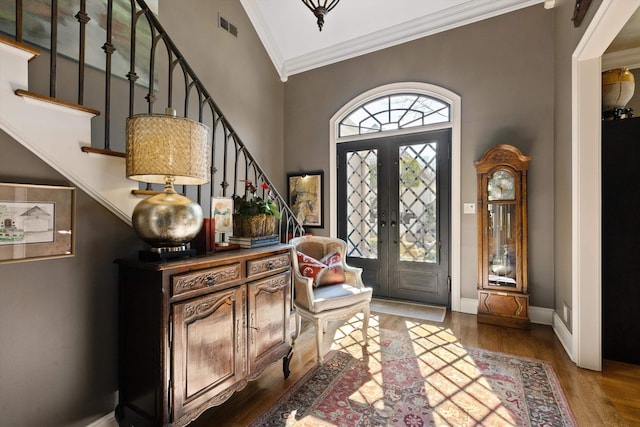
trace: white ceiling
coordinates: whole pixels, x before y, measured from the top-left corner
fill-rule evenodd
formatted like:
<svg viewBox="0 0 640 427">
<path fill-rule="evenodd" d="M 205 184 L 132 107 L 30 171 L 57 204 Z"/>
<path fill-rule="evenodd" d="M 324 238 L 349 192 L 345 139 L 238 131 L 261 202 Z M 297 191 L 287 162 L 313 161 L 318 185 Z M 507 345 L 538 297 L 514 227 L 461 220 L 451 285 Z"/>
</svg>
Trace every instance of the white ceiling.
<svg viewBox="0 0 640 427">
<path fill-rule="evenodd" d="M 630 49 L 637 49 L 640 45 L 640 8 L 631 16 L 625 25 L 607 49 L 605 53 L 618 52 Z"/>
<path fill-rule="evenodd" d="M 552 7 L 555 0 L 343 0 L 326 16 L 323 30 L 319 31 L 314 14 L 299 0 L 240 0 L 243 6 L 283 81 L 291 75 L 419 38 L 544 2 L 547 7 Z"/>
</svg>

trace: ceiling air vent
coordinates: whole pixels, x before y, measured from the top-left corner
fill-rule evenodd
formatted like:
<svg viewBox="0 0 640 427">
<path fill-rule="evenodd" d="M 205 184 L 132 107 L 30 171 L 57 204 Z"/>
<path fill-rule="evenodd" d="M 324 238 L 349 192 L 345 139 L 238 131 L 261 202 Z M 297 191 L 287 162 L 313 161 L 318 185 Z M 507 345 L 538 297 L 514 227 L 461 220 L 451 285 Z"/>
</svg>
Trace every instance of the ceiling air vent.
<svg viewBox="0 0 640 427">
<path fill-rule="evenodd" d="M 228 32 L 235 37 L 239 36 L 238 35 L 238 31 L 237 27 L 229 22 L 228 20 L 221 16 L 219 16 L 219 24 L 220 28 L 221 28 Z"/>
</svg>

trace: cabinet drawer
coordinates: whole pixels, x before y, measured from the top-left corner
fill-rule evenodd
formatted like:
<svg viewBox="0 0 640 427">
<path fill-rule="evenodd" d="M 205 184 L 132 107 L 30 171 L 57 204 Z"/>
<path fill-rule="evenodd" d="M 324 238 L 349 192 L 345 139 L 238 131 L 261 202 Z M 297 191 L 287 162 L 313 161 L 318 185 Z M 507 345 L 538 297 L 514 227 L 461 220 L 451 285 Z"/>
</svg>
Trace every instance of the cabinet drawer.
<svg viewBox="0 0 640 427">
<path fill-rule="evenodd" d="M 183 295 L 187 293 L 205 288 L 214 288 L 234 282 L 241 278 L 241 263 L 234 263 L 226 265 L 175 276 L 172 279 L 172 288 L 173 296 Z"/>
<path fill-rule="evenodd" d="M 288 269 L 290 265 L 290 254 L 288 252 L 272 256 L 251 260 L 247 262 L 247 277 L 250 278 L 264 274 L 274 270 L 284 269 Z"/>
</svg>

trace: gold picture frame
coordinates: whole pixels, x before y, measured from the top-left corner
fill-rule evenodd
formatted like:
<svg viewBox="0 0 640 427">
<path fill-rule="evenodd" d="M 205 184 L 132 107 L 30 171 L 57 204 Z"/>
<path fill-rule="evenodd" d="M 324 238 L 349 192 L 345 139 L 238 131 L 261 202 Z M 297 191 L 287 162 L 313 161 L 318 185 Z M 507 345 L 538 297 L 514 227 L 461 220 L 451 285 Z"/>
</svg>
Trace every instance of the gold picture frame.
<svg viewBox="0 0 640 427">
<path fill-rule="evenodd" d="M 317 172 L 297 173 L 288 174 L 288 202 L 297 219 L 301 222 L 304 227 L 319 228 L 323 228 L 323 171 L 315 171 Z"/>
<path fill-rule="evenodd" d="M 75 187 L 5 183 L 0 183 L 0 263 L 6 263 L 66 257 L 75 256 Z"/>
</svg>

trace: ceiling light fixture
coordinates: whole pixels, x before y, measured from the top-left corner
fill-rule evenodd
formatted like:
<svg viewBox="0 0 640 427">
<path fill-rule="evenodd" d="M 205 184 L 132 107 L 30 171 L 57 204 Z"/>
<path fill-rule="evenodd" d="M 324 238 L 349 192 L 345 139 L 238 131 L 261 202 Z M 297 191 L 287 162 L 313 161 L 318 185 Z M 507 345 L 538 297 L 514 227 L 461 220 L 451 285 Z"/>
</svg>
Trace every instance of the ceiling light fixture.
<svg viewBox="0 0 640 427">
<path fill-rule="evenodd" d="M 320 32 L 324 24 L 324 17 L 338 4 L 340 0 L 301 0 L 314 14 L 317 18 L 317 22 Z"/>
</svg>

